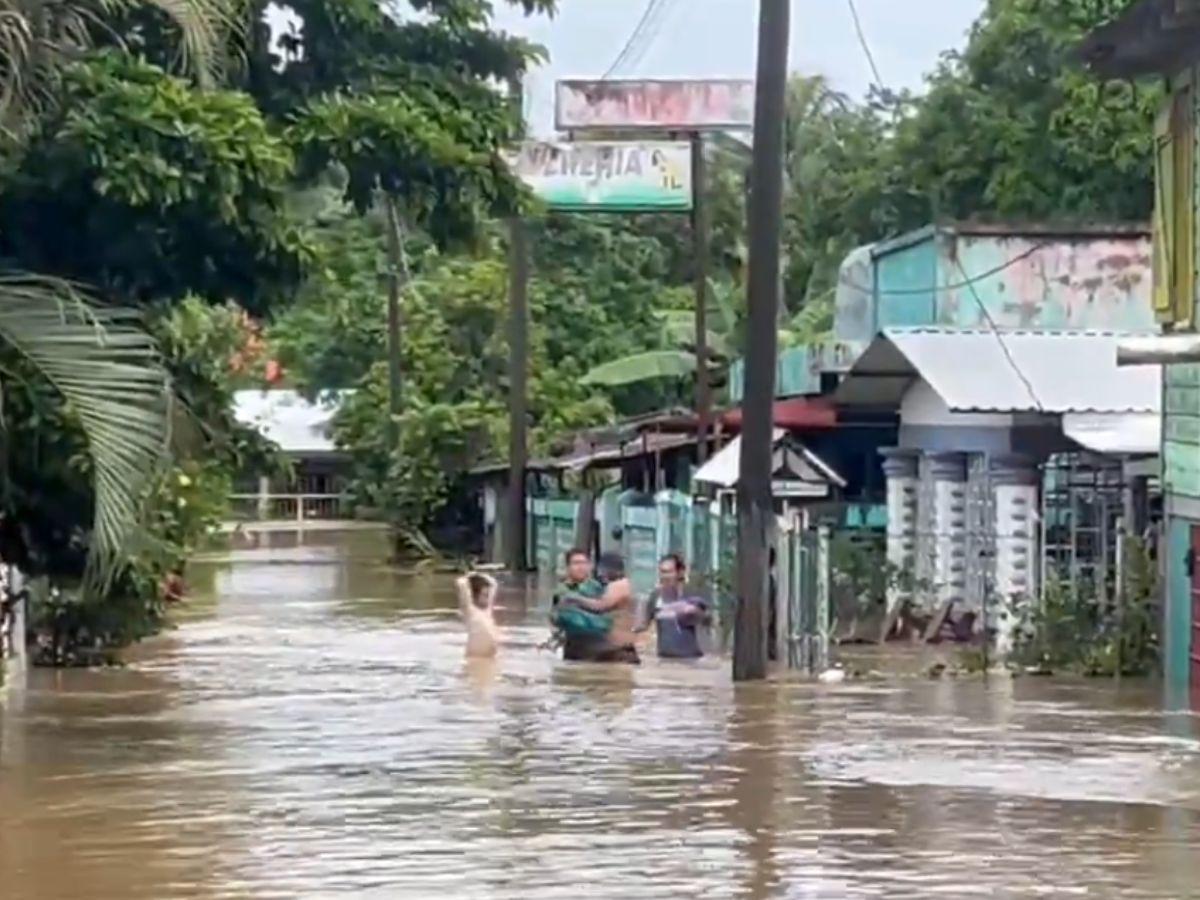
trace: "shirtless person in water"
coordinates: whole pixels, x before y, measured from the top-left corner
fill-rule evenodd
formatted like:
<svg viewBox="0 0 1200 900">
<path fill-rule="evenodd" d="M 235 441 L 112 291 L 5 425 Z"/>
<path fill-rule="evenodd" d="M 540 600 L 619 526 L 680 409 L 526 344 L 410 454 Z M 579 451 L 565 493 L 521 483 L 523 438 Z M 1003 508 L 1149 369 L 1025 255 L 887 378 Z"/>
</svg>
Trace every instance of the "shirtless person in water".
<svg viewBox="0 0 1200 900">
<path fill-rule="evenodd" d="M 468 635 L 465 651 L 466 657 L 483 658 L 496 656 L 499 644 L 499 636 L 493 613 L 498 587 L 496 581 L 489 576 L 473 572 L 456 580 L 460 611 Z"/>
<path fill-rule="evenodd" d="M 607 636 L 597 641 L 568 641 L 564 648 L 564 659 L 638 664 L 640 660 L 635 646 L 636 606 L 631 584 L 626 575 L 623 561 L 618 554 L 603 554 L 598 561 L 598 574 L 605 587 L 603 595 L 598 600 L 572 595 L 570 602 L 590 612 L 611 615 L 613 624 Z"/>
</svg>

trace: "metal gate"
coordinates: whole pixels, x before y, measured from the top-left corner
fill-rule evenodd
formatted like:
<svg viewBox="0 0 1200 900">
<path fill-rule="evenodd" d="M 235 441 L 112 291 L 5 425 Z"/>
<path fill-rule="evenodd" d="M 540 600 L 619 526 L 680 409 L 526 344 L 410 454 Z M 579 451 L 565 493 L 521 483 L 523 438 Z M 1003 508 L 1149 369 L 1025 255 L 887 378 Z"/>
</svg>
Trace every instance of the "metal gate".
<svg viewBox="0 0 1200 900">
<path fill-rule="evenodd" d="M 830 621 L 829 558 L 830 534 L 827 528 L 816 529 L 804 526 L 798 516 L 781 528 L 777 541 L 777 575 L 778 581 L 777 616 L 786 638 L 786 661 L 789 668 L 811 673 L 823 672 L 828 666 L 831 625 Z"/>
</svg>

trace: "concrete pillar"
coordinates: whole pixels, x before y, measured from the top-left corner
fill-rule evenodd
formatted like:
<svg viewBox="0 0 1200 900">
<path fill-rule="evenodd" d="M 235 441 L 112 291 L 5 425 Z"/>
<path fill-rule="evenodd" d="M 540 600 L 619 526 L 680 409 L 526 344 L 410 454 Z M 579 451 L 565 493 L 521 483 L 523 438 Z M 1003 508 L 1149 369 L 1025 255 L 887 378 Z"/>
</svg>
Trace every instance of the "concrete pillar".
<svg viewBox="0 0 1200 900">
<path fill-rule="evenodd" d="M 933 554 L 932 575 L 936 610 L 951 601 L 962 603 L 966 595 L 967 547 L 967 526 L 966 455 L 961 453 L 936 453 L 926 456 L 928 476 L 932 483 L 933 506 L 931 520 L 933 534 L 932 547 Z"/>
<path fill-rule="evenodd" d="M 989 626 L 995 629 L 997 654 L 1002 658 L 1012 652 L 1015 631 L 1027 605 L 1037 594 L 1037 516 L 1040 476 L 1036 463 L 1029 458 L 1018 456 L 1003 456 L 992 458 L 992 479 L 994 495 L 996 550 L 990 600 L 987 615 Z"/>
<path fill-rule="evenodd" d="M 887 562 L 892 570 L 903 573 L 913 573 L 915 565 L 917 547 L 918 475 L 918 452 L 911 450 L 891 448 L 882 450 L 884 473 L 886 477 L 887 519 Z M 911 598 L 910 584 L 894 582 L 888 586 L 887 605 L 889 612 Z"/>
<path fill-rule="evenodd" d="M 269 497 L 270 493 L 270 480 L 269 476 L 261 475 L 258 480 L 257 516 L 260 521 L 269 519 L 270 503 Z"/>
</svg>

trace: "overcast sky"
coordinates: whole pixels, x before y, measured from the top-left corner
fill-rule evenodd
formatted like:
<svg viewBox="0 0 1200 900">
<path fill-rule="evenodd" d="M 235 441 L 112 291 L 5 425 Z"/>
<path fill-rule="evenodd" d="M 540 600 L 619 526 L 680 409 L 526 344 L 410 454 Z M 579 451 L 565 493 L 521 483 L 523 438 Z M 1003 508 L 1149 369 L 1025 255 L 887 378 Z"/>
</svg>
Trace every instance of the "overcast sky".
<svg viewBox="0 0 1200 900">
<path fill-rule="evenodd" d="M 562 0 L 557 18 L 530 17 L 498 1 L 496 23 L 503 30 L 521 34 L 549 48 L 551 63 L 528 77 L 527 108 L 533 129 L 541 136 L 550 130 L 553 118 L 552 87 L 555 79 L 600 77 L 618 56 L 646 8 L 648 0 Z M 615 72 L 613 77 L 752 77 L 754 69 L 758 0 L 667 0 L 657 35 L 639 60 Z M 885 83 L 892 88 L 919 88 L 922 74 L 932 69 L 942 51 L 963 46 L 967 30 L 984 5 L 984 0 L 856 0 L 863 26 Z M 847 0 L 793 0 L 790 66 L 794 72 L 825 75 L 838 90 L 860 98 L 871 84 L 871 72 L 858 42 Z"/>
</svg>

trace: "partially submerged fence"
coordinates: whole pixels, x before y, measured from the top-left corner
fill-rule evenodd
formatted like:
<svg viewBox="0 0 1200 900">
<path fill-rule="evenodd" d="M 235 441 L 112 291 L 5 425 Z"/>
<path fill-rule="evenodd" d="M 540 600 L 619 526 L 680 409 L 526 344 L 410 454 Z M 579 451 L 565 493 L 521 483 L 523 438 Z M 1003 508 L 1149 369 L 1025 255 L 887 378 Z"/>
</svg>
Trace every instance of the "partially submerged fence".
<svg viewBox="0 0 1200 900">
<path fill-rule="evenodd" d="M 575 500 L 530 498 L 527 502 L 529 565 L 546 581 L 562 577 L 566 551 L 577 545 L 581 533 L 596 534 L 594 549 L 621 552 L 636 594 L 644 598 L 656 585 L 658 559 L 671 552 L 680 555 L 687 563 L 692 584 L 709 598 L 715 611 L 715 629 L 722 647 L 728 647 L 735 612 L 737 528 L 736 515 L 672 490 L 648 498 L 628 492 L 617 499 L 603 498 L 595 505 L 595 522 L 583 524 L 579 518 L 592 508 Z M 811 671 L 825 668 L 830 641 L 831 556 L 828 532 L 808 527 L 800 515 L 777 519 L 772 579 L 777 658 L 794 668 Z"/>
<path fill-rule="evenodd" d="M 343 497 L 337 494 L 272 494 L 245 493 L 231 495 L 231 516 L 234 521 L 260 521 L 304 523 L 310 521 L 328 521 L 349 518 L 347 506 Z"/>
</svg>

